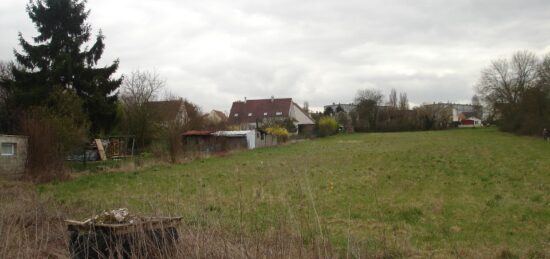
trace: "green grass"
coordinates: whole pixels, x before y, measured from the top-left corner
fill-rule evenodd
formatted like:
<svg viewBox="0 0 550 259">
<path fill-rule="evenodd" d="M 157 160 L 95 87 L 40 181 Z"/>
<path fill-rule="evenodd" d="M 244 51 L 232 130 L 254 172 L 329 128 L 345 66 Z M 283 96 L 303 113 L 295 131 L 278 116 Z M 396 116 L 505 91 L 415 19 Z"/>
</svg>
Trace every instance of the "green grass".
<svg viewBox="0 0 550 259">
<path fill-rule="evenodd" d="M 72 217 L 85 217 L 94 211 L 122 207 L 144 214 L 181 214 L 188 223 L 221 226 L 231 231 L 244 231 L 248 233 L 267 233 L 274 229 L 284 227 L 300 234 L 306 243 L 317 237 L 328 238 L 336 247 L 345 247 L 349 240 L 371 247 L 382 246 L 388 240 L 397 240 L 409 249 L 422 252 L 439 251 L 454 253 L 458 250 L 495 250 L 504 248 L 522 254 L 543 250 L 550 242 L 550 144 L 534 138 L 516 136 L 498 132 L 493 129 L 465 129 L 434 132 L 381 133 L 343 135 L 279 147 L 242 152 L 223 157 L 217 157 L 174 166 L 159 166 L 143 171 L 124 173 L 109 173 L 81 176 L 69 182 L 41 185 L 38 190 L 45 195 L 52 195 L 58 201 L 72 210 Z"/>
</svg>

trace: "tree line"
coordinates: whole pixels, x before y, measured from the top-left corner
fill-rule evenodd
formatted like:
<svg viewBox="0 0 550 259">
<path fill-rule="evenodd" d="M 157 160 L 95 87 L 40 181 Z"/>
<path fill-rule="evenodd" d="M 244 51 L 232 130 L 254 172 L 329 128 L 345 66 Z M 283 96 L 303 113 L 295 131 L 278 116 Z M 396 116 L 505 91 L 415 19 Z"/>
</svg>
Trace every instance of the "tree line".
<svg viewBox="0 0 550 259">
<path fill-rule="evenodd" d="M 353 105 L 354 108 L 349 111 L 344 111 L 339 104 L 334 110 L 331 106 L 327 106 L 323 113 L 319 113 L 314 116 L 318 121 L 322 117 L 332 117 L 346 132 L 392 132 L 403 131 L 436 130 L 452 127 L 452 108 L 450 103 L 425 104 L 411 109 L 409 103 L 407 93 L 399 93 L 394 89 L 391 90 L 387 100 L 380 90 L 372 89 L 362 89 L 357 92 Z"/>
<path fill-rule="evenodd" d="M 476 95 L 472 97 L 471 103 L 475 116 L 483 120 L 485 125 L 496 125 L 504 131 L 527 135 L 540 135 L 544 128 L 550 128 L 550 53 L 541 57 L 530 51 L 524 50 L 515 53 L 509 58 L 502 58 L 493 60 L 488 67 L 481 71 L 481 75 L 475 86 Z M 317 121 L 322 116 L 333 117 L 339 125 L 352 131 L 363 132 L 382 131 L 404 131 L 445 129 L 453 126 L 451 104 L 440 103 L 425 104 L 409 110 L 406 92 L 398 95 L 393 88 L 386 102 L 383 95 L 379 90 L 371 89 L 358 90 L 354 101 L 355 109 L 349 112 L 345 112 L 339 107 L 334 110 L 329 106 L 322 114 L 316 114 Z"/>
</svg>

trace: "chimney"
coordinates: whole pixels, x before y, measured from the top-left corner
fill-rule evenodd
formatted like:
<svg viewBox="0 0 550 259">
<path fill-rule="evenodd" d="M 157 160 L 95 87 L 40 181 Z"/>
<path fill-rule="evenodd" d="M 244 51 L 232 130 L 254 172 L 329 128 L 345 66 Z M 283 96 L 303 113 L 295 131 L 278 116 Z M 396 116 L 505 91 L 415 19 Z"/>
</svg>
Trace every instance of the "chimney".
<svg viewBox="0 0 550 259">
<path fill-rule="evenodd" d="M 244 103 L 248 102 L 247 101 L 247 97 L 244 97 Z"/>
<path fill-rule="evenodd" d="M 272 104 L 274 101 L 274 96 L 272 94 L 271 99 Z"/>
</svg>

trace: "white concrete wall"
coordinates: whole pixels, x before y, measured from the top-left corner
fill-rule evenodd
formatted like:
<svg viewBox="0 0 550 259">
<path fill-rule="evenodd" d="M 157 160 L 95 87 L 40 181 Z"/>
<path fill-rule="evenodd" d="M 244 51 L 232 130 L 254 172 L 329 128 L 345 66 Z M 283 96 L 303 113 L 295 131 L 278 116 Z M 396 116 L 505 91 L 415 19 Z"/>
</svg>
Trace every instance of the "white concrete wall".
<svg viewBox="0 0 550 259">
<path fill-rule="evenodd" d="M 297 120 L 297 123 L 295 124 L 314 124 L 314 121 L 297 106 L 297 104 L 293 103 L 292 103 L 290 111 L 290 117 L 293 118 Z"/>
</svg>

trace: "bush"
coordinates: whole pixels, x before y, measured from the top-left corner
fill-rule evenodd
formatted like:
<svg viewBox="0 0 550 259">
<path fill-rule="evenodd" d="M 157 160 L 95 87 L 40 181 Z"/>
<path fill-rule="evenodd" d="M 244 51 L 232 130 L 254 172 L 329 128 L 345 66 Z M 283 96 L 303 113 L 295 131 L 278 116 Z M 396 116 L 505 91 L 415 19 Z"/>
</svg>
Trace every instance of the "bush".
<svg viewBox="0 0 550 259">
<path fill-rule="evenodd" d="M 65 156 L 70 152 L 81 149 L 86 142 L 89 125 L 88 121 L 82 110 L 82 102 L 75 93 L 58 90 L 54 90 L 46 101 L 46 105 L 40 106 L 32 107 L 25 111 L 19 120 L 20 132 L 23 135 L 28 136 L 27 176 L 34 180 L 42 182 L 47 181 L 65 179 L 67 175 L 64 165 Z"/>
<path fill-rule="evenodd" d="M 265 131 L 268 133 L 278 137 L 280 140 L 285 141 L 288 139 L 289 135 L 288 129 L 277 126 L 275 126 L 273 127 L 267 128 Z"/>
<path fill-rule="evenodd" d="M 185 131 L 185 127 L 184 122 L 176 119 L 176 120 L 169 122 L 165 131 L 165 139 L 167 146 L 167 150 L 169 155 L 169 159 L 170 163 L 178 163 L 180 160 L 183 153 L 183 150 L 181 134 Z"/>
<path fill-rule="evenodd" d="M 336 134 L 338 129 L 338 124 L 336 120 L 332 117 L 321 117 L 318 123 L 318 132 L 319 136 L 323 137 L 331 135 Z"/>
<path fill-rule="evenodd" d="M 77 125 L 70 118 L 54 114 L 46 109 L 42 108 L 35 108 L 30 111 L 25 113 L 20 120 L 21 133 L 28 137 L 28 153 L 26 173 L 28 177 L 37 181 L 42 182 L 54 180 L 61 180 L 68 177 L 64 164 L 65 155 L 71 151 L 81 147 L 86 141 L 86 127 Z"/>
</svg>

